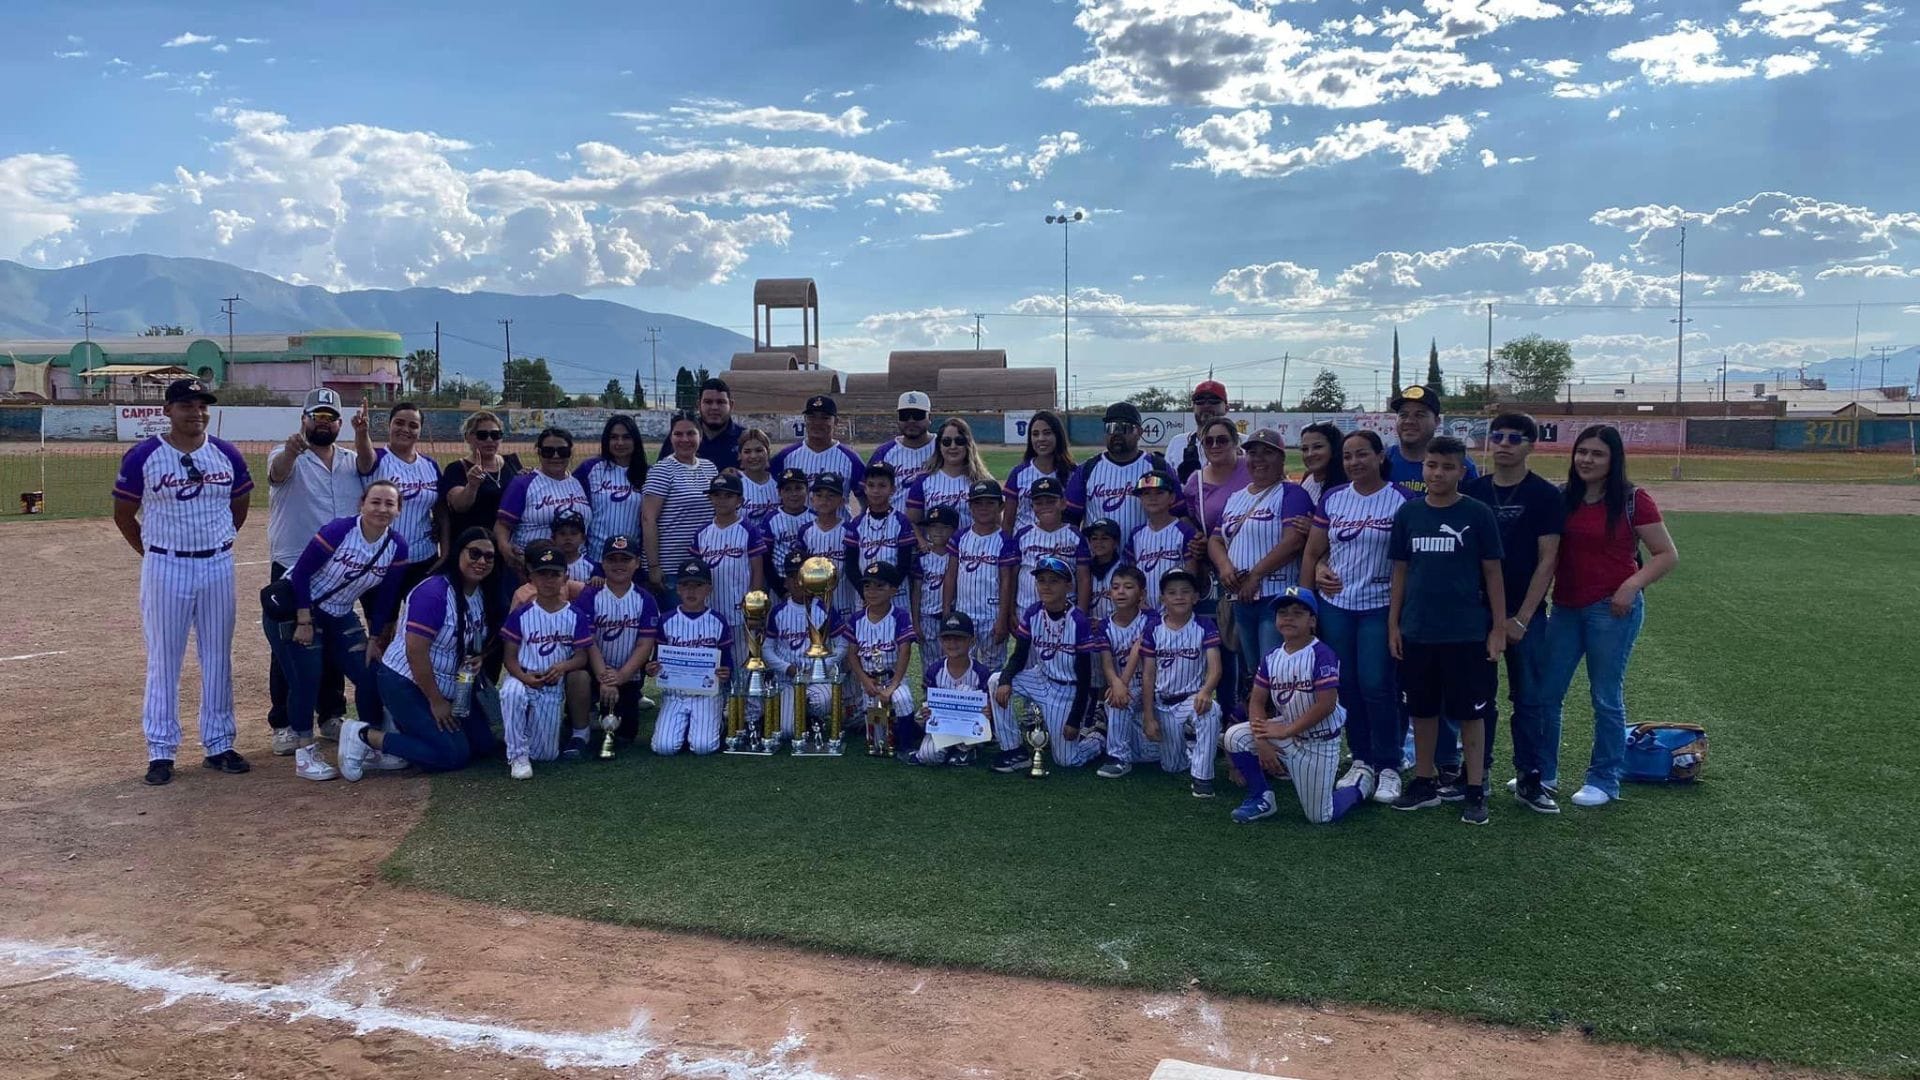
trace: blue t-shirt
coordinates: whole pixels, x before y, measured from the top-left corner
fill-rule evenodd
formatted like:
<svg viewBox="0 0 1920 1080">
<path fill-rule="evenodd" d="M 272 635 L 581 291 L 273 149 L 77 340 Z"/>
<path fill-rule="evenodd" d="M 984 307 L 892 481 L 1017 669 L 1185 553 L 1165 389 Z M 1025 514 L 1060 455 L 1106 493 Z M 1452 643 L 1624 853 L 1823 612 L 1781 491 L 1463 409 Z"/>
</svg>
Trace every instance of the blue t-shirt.
<svg viewBox="0 0 1920 1080">
<path fill-rule="evenodd" d="M 1399 630 L 1405 640 L 1427 643 L 1473 642 L 1485 638 L 1491 629 L 1481 562 L 1502 559 L 1501 536 L 1491 508 L 1466 496 L 1445 507 L 1432 507 L 1424 497 L 1407 501 L 1396 511 L 1389 541 L 1389 560 L 1407 563 L 1405 591 Z"/>
<path fill-rule="evenodd" d="M 1410 461 L 1402 455 L 1400 445 L 1396 442 L 1388 447 L 1385 457 L 1384 475 L 1387 482 L 1397 484 L 1419 496 L 1424 495 L 1426 489 L 1423 471 L 1423 459 Z M 1471 456 L 1463 456 L 1464 476 L 1461 487 L 1464 494 L 1467 481 L 1477 478 L 1480 474 Z"/>
<path fill-rule="evenodd" d="M 1561 493 L 1556 485 L 1529 471 L 1517 486 L 1499 487 L 1490 474 L 1469 481 L 1461 488 L 1464 494 L 1485 504 L 1494 511 L 1504 552 L 1502 567 L 1508 616 L 1517 613 L 1539 562 L 1538 540 L 1544 536 L 1558 536 L 1562 532 L 1565 514 Z"/>
</svg>

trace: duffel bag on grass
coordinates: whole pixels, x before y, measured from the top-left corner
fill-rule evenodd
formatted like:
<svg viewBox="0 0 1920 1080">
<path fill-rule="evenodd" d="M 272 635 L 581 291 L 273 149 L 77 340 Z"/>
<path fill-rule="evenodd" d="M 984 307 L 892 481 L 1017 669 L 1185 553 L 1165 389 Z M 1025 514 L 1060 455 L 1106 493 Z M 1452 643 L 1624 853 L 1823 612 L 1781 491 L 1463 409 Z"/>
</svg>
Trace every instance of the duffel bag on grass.
<svg viewBox="0 0 1920 1080">
<path fill-rule="evenodd" d="M 1701 777 L 1707 760 L 1708 740 L 1705 729 L 1698 725 L 1674 723 L 1640 723 L 1629 730 L 1626 746 L 1624 779 L 1641 782 L 1693 781 Z"/>
</svg>

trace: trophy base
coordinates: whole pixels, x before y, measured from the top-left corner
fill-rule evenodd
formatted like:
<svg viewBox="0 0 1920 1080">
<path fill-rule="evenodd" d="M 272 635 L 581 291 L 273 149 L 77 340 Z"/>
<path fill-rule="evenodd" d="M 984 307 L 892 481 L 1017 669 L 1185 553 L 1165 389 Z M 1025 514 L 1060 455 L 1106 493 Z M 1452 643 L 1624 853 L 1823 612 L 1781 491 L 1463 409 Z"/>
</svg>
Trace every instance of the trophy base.
<svg viewBox="0 0 1920 1080">
<path fill-rule="evenodd" d="M 778 739 L 762 740 L 755 740 L 744 738 L 738 738 L 727 741 L 722 750 L 722 754 L 769 757 L 778 751 Z"/>
<path fill-rule="evenodd" d="M 842 740 L 800 736 L 793 740 L 791 754 L 797 757 L 837 757 L 843 755 L 844 749 Z"/>
</svg>

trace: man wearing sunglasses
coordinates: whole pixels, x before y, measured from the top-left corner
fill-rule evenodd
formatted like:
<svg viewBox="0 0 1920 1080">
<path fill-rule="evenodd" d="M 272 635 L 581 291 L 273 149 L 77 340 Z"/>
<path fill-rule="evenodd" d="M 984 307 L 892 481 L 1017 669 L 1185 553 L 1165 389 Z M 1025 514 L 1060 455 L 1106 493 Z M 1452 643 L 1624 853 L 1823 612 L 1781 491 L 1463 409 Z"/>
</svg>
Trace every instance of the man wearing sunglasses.
<svg viewBox="0 0 1920 1080">
<path fill-rule="evenodd" d="M 1507 667 L 1517 799 L 1539 813 L 1558 813 L 1552 792 L 1544 786 L 1539 765 L 1546 719 L 1539 696 L 1545 676 L 1544 600 L 1553 578 L 1565 518 L 1564 501 L 1557 486 L 1529 470 L 1528 459 L 1538 435 L 1538 425 L 1530 415 L 1505 412 L 1491 422 L 1488 438 L 1494 467 L 1492 473 L 1465 483 L 1463 493 L 1492 507 L 1501 532 L 1507 612 L 1505 661 Z M 1487 762 L 1491 765 L 1494 712 L 1488 711 Z"/>
<path fill-rule="evenodd" d="M 868 460 L 867 466 L 884 463 L 892 467 L 895 473 L 897 490 L 904 495 L 914 481 L 929 473 L 936 446 L 929 427 L 931 402 L 928 395 L 918 391 L 909 391 L 899 396 L 897 407 L 898 435 L 877 447 Z"/>
<path fill-rule="evenodd" d="M 115 526 L 141 559 L 139 598 L 147 665 L 142 723 L 150 759 L 144 782 L 156 786 L 170 783 L 181 734 L 178 713 L 179 684 L 189 629 L 193 630 L 201 672 L 201 701 L 198 722 L 207 768 L 228 773 L 247 773 L 248 762 L 232 749 L 236 731 L 231 672 L 231 649 L 236 610 L 233 542 L 246 518 L 253 484 L 243 455 L 232 445 L 207 434 L 208 407 L 217 400 L 198 379 L 179 379 L 168 385 L 164 402 L 170 430 L 137 443 L 124 457 L 113 488 Z"/>
<path fill-rule="evenodd" d="M 1146 522 L 1146 514 L 1133 494 L 1139 478 L 1151 472 L 1173 472 L 1160 454 L 1140 451 L 1141 417 L 1137 406 L 1125 401 L 1111 404 L 1105 412 L 1106 450 L 1083 464 L 1075 471 L 1066 488 L 1067 518 L 1072 523 L 1103 518 L 1117 522 L 1123 537 L 1129 537 Z M 1186 515 L 1184 498 L 1176 489 L 1172 512 L 1176 517 Z"/>
<path fill-rule="evenodd" d="M 732 418 L 730 386 L 722 379 L 714 377 L 701 382 L 698 413 L 701 436 L 697 457 L 714 463 L 718 471 L 738 470 L 738 442 L 746 429 Z M 663 436 L 656 460 L 663 460 L 673 455 L 670 436 Z"/>
<path fill-rule="evenodd" d="M 1202 433 L 1208 421 L 1226 415 L 1227 391 L 1221 382 L 1209 378 L 1196 386 L 1191 397 L 1193 423 L 1191 429 L 1182 433 L 1169 442 L 1164 455 L 1168 460 L 1177 462 L 1177 474 L 1182 486 L 1192 474 L 1203 466 Z"/>
<path fill-rule="evenodd" d="M 268 532 L 271 583 L 290 571 L 324 523 L 357 514 L 363 492 L 356 451 L 337 444 L 343 417 L 339 393 L 323 386 L 307 393 L 300 428 L 268 454 L 269 501 Z M 270 663 L 268 721 L 273 730 L 273 753 L 283 756 L 294 753 L 299 744 L 291 728 L 286 709 L 288 682 L 278 665 Z M 345 679 L 336 669 L 323 671 L 317 704 L 322 738 L 335 738 L 346 712 Z M 262 617 L 263 631 L 271 638 L 277 631 Z"/>
</svg>

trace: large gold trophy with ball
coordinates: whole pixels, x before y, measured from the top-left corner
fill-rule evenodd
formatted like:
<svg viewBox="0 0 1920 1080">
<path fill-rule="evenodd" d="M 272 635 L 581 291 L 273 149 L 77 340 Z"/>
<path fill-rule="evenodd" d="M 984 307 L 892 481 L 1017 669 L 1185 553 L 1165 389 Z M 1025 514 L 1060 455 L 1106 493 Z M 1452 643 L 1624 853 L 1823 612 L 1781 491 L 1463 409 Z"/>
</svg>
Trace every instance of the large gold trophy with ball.
<svg viewBox="0 0 1920 1080">
<path fill-rule="evenodd" d="M 815 556 L 803 562 L 800 573 L 801 588 L 806 595 L 809 642 L 793 686 L 793 714 L 796 719 L 792 753 L 796 756 L 840 756 L 842 752 L 842 698 L 841 673 L 826 642 L 826 624 L 815 621 L 813 600 L 823 604 L 839 584 L 840 570 L 834 559 L 824 556 Z M 807 692 L 812 685 L 831 685 L 831 704 L 824 722 L 813 717 L 808 709 Z"/>
<path fill-rule="evenodd" d="M 743 672 L 735 677 L 728 705 L 726 738 L 722 746 L 725 753 L 767 756 L 774 753 L 778 742 L 778 710 L 781 704 L 778 689 L 762 655 L 766 623 L 772 600 L 766 591 L 752 590 L 742 600 L 746 658 Z M 775 724 L 773 738 L 767 736 L 769 722 Z"/>
</svg>

